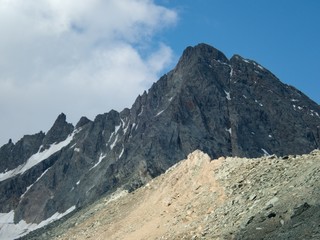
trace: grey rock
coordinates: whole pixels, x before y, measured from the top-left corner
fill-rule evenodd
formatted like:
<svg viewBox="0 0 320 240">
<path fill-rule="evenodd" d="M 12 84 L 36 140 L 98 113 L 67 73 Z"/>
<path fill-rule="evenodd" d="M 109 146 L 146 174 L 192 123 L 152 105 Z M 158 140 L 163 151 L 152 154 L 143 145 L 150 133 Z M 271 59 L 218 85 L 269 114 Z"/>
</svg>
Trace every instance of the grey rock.
<svg viewBox="0 0 320 240">
<path fill-rule="evenodd" d="M 1 147 L 0 150 L 0 172 L 10 171 L 11 170 L 22 164 L 32 155 L 37 152 L 45 136 L 44 132 L 39 132 L 39 133 L 32 135 L 26 135 L 15 144 L 10 141 L 6 144 Z"/>
<path fill-rule="evenodd" d="M 311 206 L 306 202 L 298 206 L 294 209 L 294 212 L 292 216 L 290 217 L 292 218 L 296 217 L 300 215 L 305 211 L 309 209 Z"/>
<path fill-rule="evenodd" d="M 74 128 L 72 124 L 66 122 L 66 115 L 63 113 L 61 113 L 57 118 L 50 130 L 48 132 L 43 140 L 42 145 L 43 143 L 43 148 L 41 149 L 47 149 L 49 146 L 51 144 L 60 142 L 66 139 L 69 134 L 74 130 Z"/>
</svg>

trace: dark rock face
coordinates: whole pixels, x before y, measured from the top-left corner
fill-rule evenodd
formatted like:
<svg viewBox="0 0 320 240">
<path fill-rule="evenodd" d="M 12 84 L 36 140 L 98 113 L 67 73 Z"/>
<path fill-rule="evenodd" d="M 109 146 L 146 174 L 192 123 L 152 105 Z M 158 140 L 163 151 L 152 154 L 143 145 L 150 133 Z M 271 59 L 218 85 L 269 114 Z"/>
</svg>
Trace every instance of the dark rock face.
<svg viewBox="0 0 320 240">
<path fill-rule="evenodd" d="M 320 146 L 320 107 L 298 90 L 282 83 L 270 72 L 255 62 L 236 55 L 229 60 L 218 50 L 205 44 L 201 44 L 194 47 L 188 47 L 175 68 L 152 85 L 150 89 L 137 98 L 131 109 L 125 109 L 119 113 L 113 110 L 107 113 L 99 115 L 92 122 L 83 116 L 75 127 L 68 123 L 64 114 L 59 115 L 53 126 L 47 134 L 41 133 L 31 136 L 26 136 L 15 145 L 10 142 L 0 148 L 0 173 L 8 171 L 27 163 L 29 158 L 42 159 L 31 168 L 0 179 L 0 213 L 15 210 L 15 223 L 23 219 L 27 222 L 39 223 L 57 212 L 63 213 L 72 206 L 80 207 L 93 201 L 103 194 L 111 192 L 120 187 L 132 190 L 140 186 L 161 173 L 196 149 L 206 152 L 213 158 L 220 156 L 237 156 L 256 157 L 266 154 L 286 155 L 307 153 Z"/>
<path fill-rule="evenodd" d="M 6 144 L 0 148 L 0 173 L 11 170 L 15 168 L 19 165 L 25 162 L 25 160 L 38 151 L 39 148 L 45 135 L 42 131 L 40 133 L 32 135 L 26 135 L 20 140 L 15 144 L 14 144 L 10 141 Z"/>
<path fill-rule="evenodd" d="M 246 156 L 249 151 L 252 157 L 258 155 L 264 148 L 267 152 L 281 155 L 303 153 L 305 150 L 309 151 L 319 147 L 319 115 L 314 112 L 319 112 L 319 106 L 306 97 L 304 94 L 292 87 L 282 83 L 271 73 L 263 68 L 255 62 L 246 62 L 237 55 L 230 60 L 234 71 L 230 81 L 231 102 L 230 100 L 230 117 L 234 131 L 233 139 L 235 140 L 233 154 L 241 156 Z"/>
<path fill-rule="evenodd" d="M 61 113 L 58 117 L 54 123 L 52 127 L 48 132 L 43 140 L 43 149 L 44 149 L 48 148 L 51 144 L 60 142 L 67 138 L 68 135 L 74 130 L 74 126 L 71 124 L 66 122 L 66 115 L 63 113 Z"/>
</svg>

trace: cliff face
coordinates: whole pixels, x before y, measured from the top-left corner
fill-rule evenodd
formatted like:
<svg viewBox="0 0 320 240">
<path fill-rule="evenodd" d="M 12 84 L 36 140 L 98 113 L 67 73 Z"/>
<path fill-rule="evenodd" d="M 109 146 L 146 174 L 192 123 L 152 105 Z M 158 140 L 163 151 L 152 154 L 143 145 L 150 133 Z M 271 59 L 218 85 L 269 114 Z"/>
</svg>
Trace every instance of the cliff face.
<svg viewBox="0 0 320 240">
<path fill-rule="evenodd" d="M 282 83 L 270 72 L 254 61 L 248 60 L 236 55 L 229 60 L 218 50 L 205 44 L 200 44 L 186 49 L 176 67 L 153 84 L 149 90 L 138 97 L 130 109 L 125 109 L 120 112 L 112 111 L 99 115 L 92 121 L 82 117 L 75 127 L 65 121 L 65 115 L 61 114 L 47 134 L 41 133 L 31 136 L 26 136 L 14 145 L 12 141 L 0 148 L 0 212 L 7 213 L 14 210 L 14 223 L 18 224 L 22 222 L 38 224 L 58 213 L 64 213 L 90 203 L 105 193 L 112 192 L 119 187 L 132 191 L 160 174 L 196 149 L 204 151 L 212 158 L 223 156 L 255 157 L 272 154 L 281 155 L 306 153 L 320 146 L 320 107 L 298 90 Z"/>
</svg>

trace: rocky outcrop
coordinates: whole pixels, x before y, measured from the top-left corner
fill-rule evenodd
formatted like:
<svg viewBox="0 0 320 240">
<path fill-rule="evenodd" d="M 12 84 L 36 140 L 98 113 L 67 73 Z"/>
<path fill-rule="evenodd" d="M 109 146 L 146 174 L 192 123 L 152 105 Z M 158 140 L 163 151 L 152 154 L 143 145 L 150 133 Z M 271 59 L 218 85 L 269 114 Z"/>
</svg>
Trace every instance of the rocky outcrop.
<svg viewBox="0 0 320 240">
<path fill-rule="evenodd" d="M 46 135 L 42 142 L 43 146 L 42 150 L 43 150 L 50 147 L 51 144 L 60 142 L 66 139 L 69 134 L 71 134 L 74 129 L 74 126 L 71 124 L 66 122 L 66 115 L 63 113 L 61 113 L 56 120 L 51 128 Z"/>
<path fill-rule="evenodd" d="M 10 141 L 6 144 L 1 147 L 0 150 L 0 172 L 2 173 L 11 170 L 24 163 L 26 159 L 27 159 L 32 155 L 37 152 L 42 142 L 45 135 L 42 131 L 37 134 L 31 135 L 26 135 L 20 140 L 15 144 Z"/>
<path fill-rule="evenodd" d="M 10 142 L 0 148 L 1 171 L 0 176 L 0 212 L 7 213 L 14 210 L 14 223 L 18 224 L 25 220 L 27 224 L 34 223 L 38 224 L 58 213 L 64 213 L 69 210 L 85 206 L 104 194 L 110 193 L 119 187 L 132 191 L 162 173 L 196 149 L 204 151 L 212 158 L 223 156 L 257 157 L 274 154 L 281 156 L 291 154 L 302 154 L 319 147 L 320 137 L 320 107 L 298 90 L 281 82 L 270 72 L 254 61 L 248 60 L 236 55 L 229 60 L 218 50 L 206 44 L 200 44 L 194 47 L 188 47 L 184 52 L 176 67 L 157 81 L 148 91 L 137 97 L 131 108 L 118 112 L 113 110 L 107 113 L 99 115 L 92 121 L 84 117 L 74 126 L 66 122 L 66 116 L 61 113 L 47 134 L 41 133 L 31 136 L 26 136 L 16 144 Z"/>
</svg>

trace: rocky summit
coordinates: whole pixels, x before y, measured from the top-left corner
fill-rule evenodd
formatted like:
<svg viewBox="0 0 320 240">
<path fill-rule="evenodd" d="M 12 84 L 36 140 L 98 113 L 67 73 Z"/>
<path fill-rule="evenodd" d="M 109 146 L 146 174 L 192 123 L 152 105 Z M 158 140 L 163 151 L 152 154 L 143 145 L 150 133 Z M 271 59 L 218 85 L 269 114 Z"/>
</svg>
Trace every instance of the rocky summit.
<svg viewBox="0 0 320 240">
<path fill-rule="evenodd" d="M 93 121 L 83 116 L 75 126 L 66 122 L 65 114 L 60 114 L 49 131 L 25 136 L 16 143 L 10 141 L 0 148 L 0 238 L 9 237 L 16 238 L 52 222 L 91 203 L 106 194 L 111 194 L 119 188 L 131 192 L 162 173 L 197 149 L 206 152 L 211 159 L 221 156 L 256 157 L 272 155 L 282 156 L 307 153 L 320 146 L 320 107 L 301 92 L 293 87 L 284 84 L 269 71 L 256 62 L 234 55 L 230 60 L 220 51 L 206 44 L 200 44 L 194 47 L 186 48 L 176 67 L 158 80 L 148 91 L 137 97 L 131 108 L 118 112 L 113 110 L 97 116 Z"/>
</svg>

